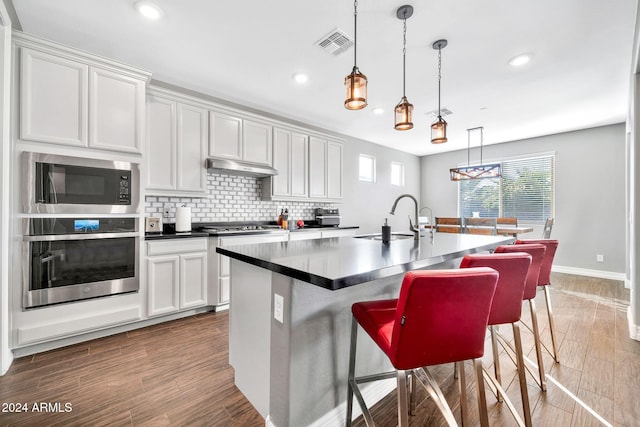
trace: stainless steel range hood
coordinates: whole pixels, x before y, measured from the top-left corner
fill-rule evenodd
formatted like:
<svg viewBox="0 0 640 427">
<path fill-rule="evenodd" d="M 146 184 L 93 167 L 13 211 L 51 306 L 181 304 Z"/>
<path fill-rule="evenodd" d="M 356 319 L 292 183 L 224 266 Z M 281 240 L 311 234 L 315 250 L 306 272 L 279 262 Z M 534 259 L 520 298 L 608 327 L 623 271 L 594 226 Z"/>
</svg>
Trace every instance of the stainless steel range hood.
<svg viewBox="0 0 640 427">
<path fill-rule="evenodd" d="M 270 166 L 253 164 L 244 162 L 225 159 L 212 158 L 208 158 L 206 164 L 208 172 L 218 172 L 236 175 L 252 176 L 257 177 L 265 177 L 278 175 L 278 171 Z"/>
</svg>

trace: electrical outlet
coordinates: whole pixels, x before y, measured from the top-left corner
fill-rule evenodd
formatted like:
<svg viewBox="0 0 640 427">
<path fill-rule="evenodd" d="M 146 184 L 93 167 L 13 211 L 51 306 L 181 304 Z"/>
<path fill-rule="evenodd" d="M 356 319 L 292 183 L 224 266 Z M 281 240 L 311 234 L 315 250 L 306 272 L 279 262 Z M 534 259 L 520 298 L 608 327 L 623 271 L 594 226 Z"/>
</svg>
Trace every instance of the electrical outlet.
<svg viewBox="0 0 640 427">
<path fill-rule="evenodd" d="M 169 209 L 165 209 L 163 214 L 165 218 L 169 218 L 170 214 L 170 213 Z"/>
<path fill-rule="evenodd" d="M 283 315 L 284 307 L 284 297 L 278 294 L 274 294 L 274 319 L 280 322 L 280 323 L 284 323 Z"/>
<path fill-rule="evenodd" d="M 597 262 L 602 263 L 604 262 L 604 256 L 601 254 L 597 254 L 596 259 Z"/>
</svg>

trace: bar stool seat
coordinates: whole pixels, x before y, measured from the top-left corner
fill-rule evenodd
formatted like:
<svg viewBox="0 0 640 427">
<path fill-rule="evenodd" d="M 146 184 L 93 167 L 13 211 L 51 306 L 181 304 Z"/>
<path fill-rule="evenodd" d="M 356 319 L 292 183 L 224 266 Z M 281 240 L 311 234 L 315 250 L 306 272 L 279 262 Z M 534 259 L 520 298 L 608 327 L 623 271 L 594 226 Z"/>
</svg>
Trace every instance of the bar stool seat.
<svg viewBox="0 0 640 427">
<path fill-rule="evenodd" d="M 374 422 L 360 391 L 359 384 L 376 380 L 397 377 L 397 386 L 399 427 L 408 426 L 407 374 L 415 375 L 433 399 L 449 425 L 457 425 L 455 418 L 437 383 L 428 371 L 427 366 L 453 362 L 460 363 L 465 360 L 473 359 L 476 370 L 478 401 L 481 425 L 488 426 L 488 418 L 480 358 L 484 352 L 484 338 L 490 309 L 499 274 L 491 268 L 481 267 L 465 269 L 412 271 L 404 276 L 398 299 L 375 301 L 358 302 L 352 305 L 352 326 L 348 380 L 346 426 L 351 426 L 353 398 L 354 394 L 368 426 L 373 426 Z M 395 370 L 387 372 L 355 377 L 356 348 L 358 325 L 367 333 L 389 359 Z M 463 421 L 466 417 L 466 385 L 461 374 L 461 394 L 460 401 Z"/>
</svg>

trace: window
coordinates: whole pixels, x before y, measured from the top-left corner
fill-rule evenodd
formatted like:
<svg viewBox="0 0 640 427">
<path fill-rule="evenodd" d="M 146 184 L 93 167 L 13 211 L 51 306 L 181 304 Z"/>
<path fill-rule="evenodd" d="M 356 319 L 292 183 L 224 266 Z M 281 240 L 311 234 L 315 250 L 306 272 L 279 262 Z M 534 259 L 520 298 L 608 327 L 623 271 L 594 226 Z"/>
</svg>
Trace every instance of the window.
<svg viewBox="0 0 640 427">
<path fill-rule="evenodd" d="M 403 187 L 405 182 L 404 171 L 404 164 L 395 162 L 391 162 L 391 185 Z"/>
<path fill-rule="evenodd" d="M 498 178 L 469 180 L 459 181 L 459 196 L 460 216 L 471 217 L 475 211 L 482 217 L 517 217 L 519 221 L 535 223 L 544 223 L 548 217 L 554 217 L 554 181 L 555 177 L 554 156 L 549 154 L 531 158 L 507 160 L 500 162 L 502 166 L 502 177 Z"/>
<path fill-rule="evenodd" d="M 376 181 L 376 161 L 375 157 L 363 154 L 360 154 L 359 159 L 359 177 L 360 181 L 375 183 Z"/>
</svg>

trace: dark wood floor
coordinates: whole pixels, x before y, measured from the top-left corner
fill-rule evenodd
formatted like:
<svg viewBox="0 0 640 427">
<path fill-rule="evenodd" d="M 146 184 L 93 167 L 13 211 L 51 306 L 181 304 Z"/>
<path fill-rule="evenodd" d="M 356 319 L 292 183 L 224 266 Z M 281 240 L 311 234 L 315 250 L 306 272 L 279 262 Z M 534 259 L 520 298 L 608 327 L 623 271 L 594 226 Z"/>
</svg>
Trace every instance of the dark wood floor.
<svg viewBox="0 0 640 427">
<path fill-rule="evenodd" d="M 224 312 L 200 315 L 18 359 L 0 380 L 0 410 L 15 410 L 9 403 L 27 404 L 29 413 L 0 412 L 0 425 L 31 426 L 57 425 L 64 426 L 137 425 L 160 426 L 264 426 L 264 421 L 233 384 L 233 370 L 228 364 L 228 314 Z M 552 295 L 557 327 L 560 332 L 560 364 L 554 364 L 549 356 L 545 358 L 547 374 L 562 386 L 550 380 L 548 392 L 541 393 L 531 378 L 527 380 L 535 426 L 593 426 L 604 425 L 578 402 L 593 409 L 608 423 L 615 426 L 640 426 L 640 406 L 637 402 L 640 391 L 640 343 L 629 339 L 626 313 L 630 295 L 620 282 L 554 273 Z M 419 397 L 418 414 L 410 420 L 412 426 L 444 426 L 443 419 L 421 391 Z M 450 364 L 432 369 L 458 418 L 459 402 Z M 395 392 L 374 407 L 373 414 L 379 426 L 396 426 Z M 519 390 L 513 366 L 505 359 L 503 363 L 503 381 L 514 403 L 519 407 Z M 489 395 L 490 423 L 496 426 L 514 426 L 509 413 Z M 545 340 L 549 339 L 543 300 L 541 293 L 537 299 Z M 523 328 L 527 356 L 535 361 L 531 334 Z M 49 403 L 48 412 L 34 412 L 33 404 Z M 69 412 L 64 412 L 66 403 L 72 404 Z M 467 376 L 471 379 L 471 367 L 467 366 Z M 469 380 L 469 390 L 473 391 L 474 383 Z M 470 407 L 475 414 L 475 402 Z M 355 425 L 365 425 L 359 419 Z"/>
</svg>

